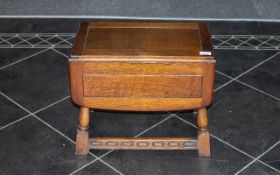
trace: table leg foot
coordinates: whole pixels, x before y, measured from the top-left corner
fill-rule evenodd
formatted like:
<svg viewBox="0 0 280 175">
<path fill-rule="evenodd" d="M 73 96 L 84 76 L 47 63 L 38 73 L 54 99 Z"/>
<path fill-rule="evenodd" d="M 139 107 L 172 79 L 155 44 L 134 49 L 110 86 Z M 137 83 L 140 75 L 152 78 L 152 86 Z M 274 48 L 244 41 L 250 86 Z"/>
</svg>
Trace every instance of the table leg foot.
<svg viewBox="0 0 280 175">
<path fill-rule="evenodd" d="M 210 157 L 210 141 L 209 132 L 207 131 L 198 131 L 198 152 L 199 156 L 204 157 Z"/>
<path fill-rule="evenodd" d="M 199 156 L 206 157 L 210 157 L 211 153 L 210 152 L 210 141 L 209 132 L 207 128 L 208 126 L 207 112 L 206 108 L 200 108 L 202 109 L 198 109 L 197 113 L 198 115 L 197 119 L 198 131 L 198 152 Z"/>
<path fill-rule="evenodd" d="M 77 131 L 76 140 L 76 150 L 75 154 L 78 155 L 87 155 L 89 150 L 89 136 L 88 132 L 89 124 L 89 116 L 90 118 L 89 112 L 89 108 L 81 107 L 79 118 L 79 123 Z"/>
</svg>

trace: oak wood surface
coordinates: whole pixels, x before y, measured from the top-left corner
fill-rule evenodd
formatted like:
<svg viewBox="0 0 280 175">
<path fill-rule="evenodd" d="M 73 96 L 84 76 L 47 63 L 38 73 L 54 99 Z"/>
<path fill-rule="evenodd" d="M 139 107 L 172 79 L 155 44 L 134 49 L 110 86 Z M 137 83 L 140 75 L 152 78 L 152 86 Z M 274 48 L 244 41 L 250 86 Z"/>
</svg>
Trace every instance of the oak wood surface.
<svg viewBox="0 0 280 175">
<path fill-rule="evenodd" d="M 125 75 L 117 75 L 107 74 L 103 75 L 97 74 L 83 74 L 83 78 L 84 94 L 85 97 L 128 97 L 135 98 L 133 97 L 142 98 L 197 98 L 201 97 L 201 90 L 202 76 L 198 75 L 197 76 L 191 75 Z M 181 82 L 179 86 L 177 82 Z"/>
<path fill-rule="evenodd" d="M 186 63 L 144 63 L 118 62 L 110 63 L 104 62 L 86 61 L 84 62 L 70 62 L 70 72 L 71 96 L 73 101 L 79 105 L 92 108 L 118 110 L 143 111 L 174 110 L 183 110 L 200 108 L 208 105 L 212 102 L 214 77 L 214 63 L 192 63 L 194 62 Z M 153 97 L 146 98 L 144 86 L 149 84 L 142 82 L 144 83 L 139 82 L 135 87 L 140 87 L 133 90 L 139 92 L 137 97 L 126 97 L 120 98 L 120 96 L 112 97 L 102 97 L 86 96 L 92 93 L 94 93 L 92 88 L 87 87 L 96 87 L 96 85 L 101 83 L 98 81 L 84 84 L 83 76 L 88 74 L 96 74 L 102 76 L 106 76 L 119 77 L 119 81 L 126 77 L 121 75 L 131 76 L 134 75 L 154 75 L 154 77 L 160 77 L 176 75 L 185 76 L 197 76 L 202 78 L 201 83 L 194 83 L 190 82 L 190 84 L 182 83 L 184 81 L 176 81 L 165 83 L 170 87 L 176 87 L 172 93 L 178 91 L 175 89 L 186 89 L 185 93 L 191 89 L 198 93 L 201 88 L 201 97 L 190 95 L 186 98 L 186 94 L 175 95 L 171 98 L 151 98 Z M 160 89 L 164 90 L 164 87 L 159 87 L 153 86 L 154 88 L 150 93 L 159 93 Z M 133 92 L 132 89 L 118 88 L 111 91 Z M 124 86 L 132 87 L 133 81 L 123 81 L 126 85 Z M 104 85 L 105 89 L 109 89 L 112 85 L 111 81 Z M 166 82 L 163 78 L 157 80 L 159 81 Z M 140 92 L 143 92 L 142 98 Z"/>
<path fill-rule="evenodd" d="M 208 125 L 207 112 L 206 108 L 200 108 L 202 109 L 198 109 L 197 114 L 198 115 L 197 118 L 197 125 L 199 130 L 206 130 Z"/>
<path fill-rule="evenodd" d="M 88 132 L 90 116 L 89 112 L 89 108 L 83 107 L 81 107 L 80 112 L 79 119 L 79 123 L 77 131 L 76 140 L 76 147 L 75 154 L 78 155 L 86 155 L 88 154 L 89 146 L 88 142 L 89 138 L 89 134 Z"/>
<path fill-rule="evenodd" d="M 198 155 L 202 157 L 209 157 L 211 156 L 211 152 L 210 147 L 211 149 L 210 142 L 210 137 L 208 129 L 207 131 L 198 131 L 197 142 Z"/>
<path fill-rule="evenodd" d="M 112 150 L 110 149 L 118 150 L 122 149 L 127 150 L 145 150 L 143 149 L 150 150 L 192 150 L 197 149 L 197 140 L 190 138 L 154 138 L 147 138 L 141 137 L 143 138 L 139 138 L 111 137 L 104 137 L 98 138 L 98 137 L 89 140 L 89 147 L 92 149 L 107 149 Z"/>
<path fill-rule="evenodd" d="M 83 64 L 83 71 L 84 73 L 93 74 L 113 74 L 118 75 L 122 74 L 137 75 L 202 75 L 203 71 L 203 63 L 197 63 L 189 62 L 188 64 L 179 62 L 172 63 L 168 62 L 161 62 L 163 63 L 154 62 L 150 63 L 150 62 L 110 62 L 111 63 L 105 62 L 85 61 L 81 63 L 78 63 L 72 62 L 69 64 Z"/>
<path fill-rule="evenodd" d="M 129 111 L 170 111 L 187 110 L 199 108 L 202 106 L 202 99 L 200 98 L 137 98 L 125 97 L 121 98 L 109 97 L 85 97 L 84 99 L 83 97 L 83 102 L 84 106 L 91 107 L 89 108 L 108 110 Z"/>
<path fill-rule="evenodd" d="M 200 34 L 201 50 L 203 51 L 207 51 L 212 52 L 212 49 L 211 38 L 208 26 L 205 24 L 199 23 L 201 24 L 197 24 L 199 25 Z"/>
<path fill-rule="evenodd" d="M 169 28 L 167 29 L 174 28 L 178 28 L 195 29 L 199 29 L 199 24 L 195 22 L 187 22 L 189 23 L 183 22 L 133 22 L 135 21 L 127 22 L 114 22 L 108 21 L 110 22 L 104 22 L 97 21 L 93 22 L 89 22 L 89 27 L 100 28 Z"/>
<path fill-rule="evenodd" d="M 211 155 L 210 150 L 210 138 L 208 128 L 208 123 L 207 112 L 206 108 L 201 108 L 197 110 L 197 116 L 198 134 L 198 150 L 199 156 L 208 157 Z"/>
<path fill-rule="evenodd" d="M 89 124 L 90 117 L 89 114 L 89 108 L 83 107 L 81 107 L 80 111 L 79 122 L 79 126 L 82 128 L 88 128 Z"/>
<path fill-rule="evenodd" d="M 210 52 L 210 56 L 212 55 L 210 49 L 211 43 L 208 37 L 208 28 L 206 24 L 188 23 L 183 23 L 175 22 L 171 23 L 159 22 L 108 22 L 94 22 L 90 23 L 82 23 L 80 26 L 73 49 L 72 58 L 84 58 L 88 59 L 93 58 L 97 58 L 101 55 L 118 56 L 125 56 L 130 55 L 139 56 L 137 55 L 146 56 L 152 56 L 156 55 L 167 56 L 201 56 L 200 51 L 206 51 Z M 192 58 L 186 57 L 184 59 L 190 59 Z"/>
</svg>

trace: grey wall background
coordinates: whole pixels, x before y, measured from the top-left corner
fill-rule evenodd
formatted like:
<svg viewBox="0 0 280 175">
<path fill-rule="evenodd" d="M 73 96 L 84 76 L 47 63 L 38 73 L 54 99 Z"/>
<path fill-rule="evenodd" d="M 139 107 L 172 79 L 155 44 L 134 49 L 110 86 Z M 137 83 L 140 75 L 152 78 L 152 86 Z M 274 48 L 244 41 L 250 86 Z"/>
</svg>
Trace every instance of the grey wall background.
<svg viewBox="0 0 280 175">
<path fill-rule="evenodd" d="M 242 21 L 276 21 L 280 22 L 280 0 L 0 0 L 0 18 L 76 18 L 99 19 L 120 19 L 169 20 L 201 20 L 205 21 L 209 20 Z"/>
</svg>

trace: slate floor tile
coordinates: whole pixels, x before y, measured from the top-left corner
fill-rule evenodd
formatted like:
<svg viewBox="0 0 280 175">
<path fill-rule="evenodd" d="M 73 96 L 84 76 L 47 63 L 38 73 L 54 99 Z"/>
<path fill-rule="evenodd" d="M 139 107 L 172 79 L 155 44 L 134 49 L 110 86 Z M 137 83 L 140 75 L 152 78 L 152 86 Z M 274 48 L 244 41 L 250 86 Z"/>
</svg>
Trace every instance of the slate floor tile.
<svg viewBox="0 0 280 175">
<path fill-rule="evenodd" d="M 132 151 L 115 151 L 106 156 L 102 159 L 125 174 L 138 175 L 146 174 L 161 175 L 173 174 L 180 175 L 191 174 L 212 175 L 232 174 L 248 163 L 251 159 L 237 151 L 214 139 L 211 139 L 212 154 L 211 158 L 199 158 L 196 151 Z M 180 137 L 186 137 L 195 136 L 196 132 L 196 129 L 184 123 L 180 120 L 174 117 L 162 123 L 143 135 L 143 137 L 152 137 L 150 136 L 163 137 L 173 136 Z M 190 112 L 189 115 L 193 115 Z"/>
<path fill-rule="evenodd" d="M 38 52 L 44 50 L 42 49 L 20 48 L 1 48 L 0 51 L 0 68 L 6 66 L 19 60 L 32 55 Z"/>
<path fill-rule="evenodd" d="M 48 123 L 73 140 L 75 140 L 76 134 L 77 125 L 79 114 L 79 107 L 72 103 L 71 104 L 70 98 L 67 99 L 51 107 L 36 114 L 39 117 Z"/>
<path fill-rule="evenodd" d="M 1 174 L 14 174 L 33 175 L 42 174 L 40 175 L 49 174 L 58 174 L 56 175 L 68 174 L 84 165 L 94 159 L 90 156 L 87 157 L 77 156 L 74 155 L 74 145 L 66 139 L 45 125 L 40 122 L 36 119 L 32 117 L 29 117 L 16 124 L 9 127 L 5 129 L 0 131 L 0 138 L 1 142 L 0 147 L 0 170 Z"/>
<path fill-rule="evenodd" d="M 69 95 L 68 66 L 67 60 L 64 56 L 60 55 L 50 49 L 49 51 L 40 54 L 30 58 L 29 59 L 4 69 L 0 71 L 0 77 L 1 81 L 0 86 L 0 90 L 8 96 L 32 112 L 37 110 L 65 97 Z"/>
<path fill-rule="evenodd" d="M 254 163 L 240 173 L 240 175 L 279 175 L 280 173 L 276 171 L 271 168 L 264 165 L 258 162 L 256 162 Z"/>
<path fill-rule="evenodd" d="M 70 48 L 55 48 L 56 50 L 62 52 L 63 53 L 70 58 L 72 49 Z"/>
<path fill-rule="evenodd" d="M 241 84 L 234 82 L 221 89 L 214 94 L 214 103 L 209 107 L 208 114 L 208 119 L 210 131 L 212 134 L 255 157 L 259 155 L 279 140 L 280 127 L 279 129 L 280 122 L 279 118 L 280 110 L 280 103 L 272 98 L 262 94 Z M 190 117 L 185 117 L 185 119 L 191 122 L 195 122 L 195 119 L 190 119 Z M 180 116 L 184 117 L 184 112 L 177 114 Z"/>
<path fill-rule="evenodd" d="M 266 62 L 250 72 L 239 78 L 242 81 L 274 96 L 280 99 L 280 55 L 277 55 L 270 60 Z"/>
<path fill-rule="evenodd" d="M 218 73 L 216 73 L 215 76 L 214 89 L 217 89 L 218 88 L 226 83 L 231 80 L 231 79 L 225 76 Z"/>
<path fill-rule="evenodd" d="M 260 160 L 279 170 L 280 172 L 280 146 L 278 143 L 278 145 L 268 152 L 262 157 L 261 158 Z"/>
<path fill-rule="evenodd" d="M 28 113 L 20 108 L 18 106 L 11 102 L 7 99 L 1 95 L 0 96 L 0 128 L 12 122 L 17 120 L 18 119 L 27 115 L 28 115 Z"/>
<path fill-rule="evenodd" d="M 76 173 L 73 174 L 76 175 L 94 175 L 92 174 L 97 175 L 119 175 L 119 173 L 118 173 L 104 164 L 98 160 L 89 166 L 81 170 Z"/>
<path fill-rule="evenodd" d="M 215 50 L 214 53 L 216 61 L 216 70 L 220 71 L 232 77 L 235 77 L 246 71 L 257 64 L 266 59 L 267 59 L 274 54 L 278 52 L 274 51 L 266 51 L 246 50 Z"/>
</svg>

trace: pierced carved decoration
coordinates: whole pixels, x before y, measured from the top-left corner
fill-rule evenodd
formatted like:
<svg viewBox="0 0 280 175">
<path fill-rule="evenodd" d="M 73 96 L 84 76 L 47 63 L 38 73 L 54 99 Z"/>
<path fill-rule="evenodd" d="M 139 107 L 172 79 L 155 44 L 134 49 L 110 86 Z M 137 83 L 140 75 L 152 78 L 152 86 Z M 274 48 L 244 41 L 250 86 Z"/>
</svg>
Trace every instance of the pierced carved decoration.
<svg viewBox="0 0 280 175">
<path fill-rule="evenodd" d="M 130 149 L 134 150 L 137 149 L 141 150 L 145 149 L 160 150 L 186 150 L 197 149 L 197 140 L 194 140 L 186 138 L 126 138 L 96 138 L 94 139 L 89 139 L 89 147 L 92 149 Z"/>
</svg>

